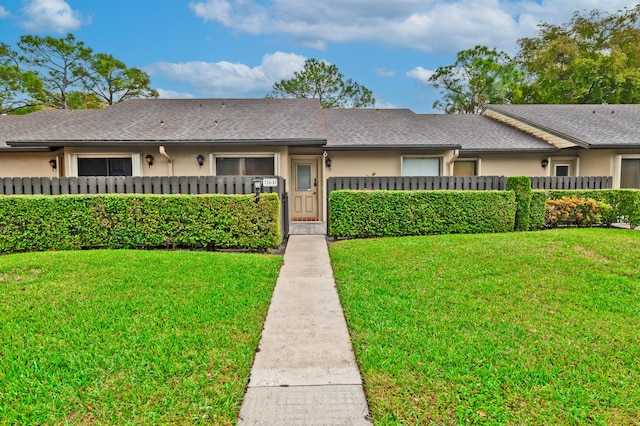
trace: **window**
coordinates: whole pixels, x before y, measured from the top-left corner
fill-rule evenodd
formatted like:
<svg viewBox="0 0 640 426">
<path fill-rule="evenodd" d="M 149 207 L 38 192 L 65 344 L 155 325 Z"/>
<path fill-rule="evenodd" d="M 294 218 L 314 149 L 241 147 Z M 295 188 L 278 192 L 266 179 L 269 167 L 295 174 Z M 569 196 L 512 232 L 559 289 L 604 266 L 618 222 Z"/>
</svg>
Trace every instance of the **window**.
<svg viewBox="0 0 640 426">
<path fill-rule="evenodd" d="M 312 176 L 312 164 L 296 164 L 296 191 L 310 191 L 312 188 L 311 180 Z"/>
<path fill-rule="evenodd" d="M 464 160 L 454 161 L 454 171 L 453 176 L 477 176 L 477 162 L 475 161 Z"/>
<path fill-rule="evenodd" d="M 402 168 L 402 176 L 440 176 L 440 158 L 428 157 L 430 158 L 421 158 L 403 157 Z"/>
<path fill-rule="evenodd" d="M 640 159 L 624 159 L 623 157 L 621 165 L 621 171 L 620 188 L 640 188 Z"/>
<path fill-rule="evenodd" d="M 566 177 L 570 176 L 570 165 L 568 164 L 556 164 L 554 167 L 554 172 L 556 177 Z"/>
<path fill-rule="evenodd" d="M 266 175 L 271 176 L 275 175 L 274 157 L 218 157 L 216 160 L 216 165 L 217 175 Z"/>
<path fill-rule="evenodd" d="M 78 176 L 132 176 L 132 158 L 83 158 L 81 157 L 77 159 L 78 172 Z"/>
</svg>

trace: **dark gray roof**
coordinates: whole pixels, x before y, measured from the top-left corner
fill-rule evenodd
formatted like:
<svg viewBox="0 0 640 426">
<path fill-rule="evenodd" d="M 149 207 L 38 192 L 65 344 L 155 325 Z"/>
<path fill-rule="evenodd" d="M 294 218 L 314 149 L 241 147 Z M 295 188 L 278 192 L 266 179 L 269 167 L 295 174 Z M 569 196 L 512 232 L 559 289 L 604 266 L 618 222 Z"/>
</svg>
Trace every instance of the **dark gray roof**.
<svg viewBox="0 0 640 426">
<path fill-rule="evenodd" d="M 78 111 L 64 110 L 42 110 L 23 115 L 0 115 L 0 150 L 16 150 L 7 145 L 6 141 L 17 140 L 32 132 L 39 132 L 44 130 L 53 128 L 70 119 L 86 115 L 87 110 Z M 34 149 L 20 149 L 21 151 Z"/>
<path fill-rule="evenodd" d="M 459 144 L 461 152 L 554 152 L 557 148 L 537 138 L 484 116 L 471 114 L 464 115 L 442 114 L 431 114 L 429 115 L 419 115 L 422 122 L 431 132 L 445 134 L 444 144 Z"/>
<path fill-rule="evenodd" d="M 507 116 L 575 143 L 579 146 L 597 148 L 630 147 L 640 147 L 640 105 L 636 104 L 626 105 L 489 105 L 487 109 Z"/>
<path fill-rule="evenodd" d="M 281 145 L 286 144 L 308 143 L 323 144 L 325 137 L 320 104 L 316 99 L 140 99 L 122 102 L 102 109 L 84 113 L 78 117 L 68 115 L 63 122 L 22 133 L 13 137 L 3 138 L 12 145 L 46 144 L 50 145 L 61 141 L 67 146 L 125 142 L 150 143 L 261 143 L 276 142 Z"/>
<path fill-rule="evenodd" d="M 447 137 L 445 129 L 425 127 L 419 116 L 410 110 L 406 109 L 325 109 L 323 113 L 325 121 L 327 140 L 327 149 L 399 149 L 457 149 L 461 146 L 457 143 L 451 142 L 451 138 Z"/>
</svg>

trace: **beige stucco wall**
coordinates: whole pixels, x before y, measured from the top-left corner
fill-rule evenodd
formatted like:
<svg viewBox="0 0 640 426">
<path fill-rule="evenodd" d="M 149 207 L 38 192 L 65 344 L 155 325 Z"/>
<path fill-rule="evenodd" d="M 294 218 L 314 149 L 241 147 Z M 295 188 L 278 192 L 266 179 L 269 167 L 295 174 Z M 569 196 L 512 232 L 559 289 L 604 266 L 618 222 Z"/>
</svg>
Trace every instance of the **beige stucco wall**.
<svg viewBox="0 0 640 426">
<path fill-rule="evenodd" d="M 418 152 L 410 151 L 406 152 L 398 151 L 379 151 L 375 152 L 359 151 L 328 151 L 328 157 L 331 158 L 331 168 L 326 168 L 326 177 L 333 177 L 380 176 L 401 176 L 402 172 L 402 157 L 430 157 L 439 158 L 441 162 L 440 166 L 442 175 L 450 175 L 449 161 L 453 158 L 453 151 L 438 151 Z"/>
<path fill-rule="evenodd" d="M 49 165 L 49 160 L 56 158 L 56 154 L 51 152 L 27 152 L 23 153 L 15 152 L 0 152 L 0 177 L 57 177 L 59 169 L 53 170 Z"/>
<path fill-rule="evenodd" d="M 545 154 L 515 154 L 511 155 L 507 154 L 492 154 L 473 157 L 479 159 L 479 174 L 486 176 L 546 176 L 546 169 L 541 167 L 541 160 L 549 156 Z"/>
</svg>

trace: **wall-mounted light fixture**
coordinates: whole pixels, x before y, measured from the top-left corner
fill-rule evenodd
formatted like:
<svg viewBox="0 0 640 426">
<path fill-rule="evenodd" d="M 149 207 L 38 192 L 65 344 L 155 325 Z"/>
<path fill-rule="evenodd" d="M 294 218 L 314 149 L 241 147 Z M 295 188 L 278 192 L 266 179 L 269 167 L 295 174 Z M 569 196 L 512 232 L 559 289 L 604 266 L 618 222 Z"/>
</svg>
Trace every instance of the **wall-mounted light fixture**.
<svg viewBox="0 0 640 426">
<path fill-rule="evenodd" d="M 541 164 L 542 168 L 546 168 L 549 164 L 549 160 L 545 158 L 541 160 Z"/>
<path fill-rule="evenodd" d="M 153 164 L 154 158 L 151 154 L 147 154 L 145 157 L 145 161 L 146 161 L 149 167 L 151 167 Z"/>
<path fill-rule="evenodd" d="M 331 158 L 330 157 L 326 157 L 325 159 L 325 163 L 328 168 L 331 168 L 332 162 Z"/>
<path fill-rule="evenodd" d="M 50 159 L 48 163 L 50 167 L 54 170 L 57 168 L 57 163 L 56 159 Z"/>
<path fill-rule="evenodd" d="M 203 166 L 204 162 L 205 159 L 203 155 L 199 154 L 196 158 L 199 165 L 201 167 Z"/>
</svg>

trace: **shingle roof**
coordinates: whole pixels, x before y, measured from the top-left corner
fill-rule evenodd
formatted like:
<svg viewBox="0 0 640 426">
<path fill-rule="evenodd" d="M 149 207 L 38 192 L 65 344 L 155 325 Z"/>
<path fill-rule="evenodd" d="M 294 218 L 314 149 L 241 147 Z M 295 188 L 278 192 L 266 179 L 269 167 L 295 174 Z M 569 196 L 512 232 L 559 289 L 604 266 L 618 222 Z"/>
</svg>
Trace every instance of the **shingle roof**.
<svg viewBox="0 0 640 426">
<path fill-rule="evenodd" d="M 406 109 L 324 109 L 323 113 L 325 121 L 327 140 L 327 149 L 360 149 L 364 148 L 379 149 L 410 148 L 435 149 L 458 149 L 460 144 L 451 142 L 446 134 L 445 129 L 428 127 L 423 124 L 419 116 L 410 110 Z"/>
<path fill-rule="evenodd" d="M 83 114 L 80 118 L 72 117 L 57 125 L 52 125 L 4 139 L 17 145 L 63 141 L 65 145 L 129 142 L 149 143 L 248 142 L 259 142 L 276 141 L 281 144 L 294 143 L 323 143 L 325 139 L 320 104 L 317 99 L 141 99 L 125 101 L 102 109 Z"/>
<path fill-rule="evenodd" d="M 539 139 L 484 116 L 471 114 L 465 115 L 432 114 L 428 115 L 419 115 L 422 122 L 430 131 L 445 134 L 444 144 L 459 144 L 461 152 L 521 152 L 556 151 L 554 147 Z"/>
<path fill-rule="evenodd" d="M 497 112 L 565 139 L 579 146 L 598 148 L 627 147 L 640 147 L 640 105 L 636 104 L 626 105 L 489 105 L 487 110 Z"/>
<path fill-rule="evenodd" d="M 47 129 L 51 129 L 72 118 L 87 115 L 87 110 L 76 111 L 66 110 L 42 110 L 23 115 L 0 115 L 0 150 L 13 150 L 5 142 L 19 139 L 29 133 L 42 131 Z"/>
</svg>

